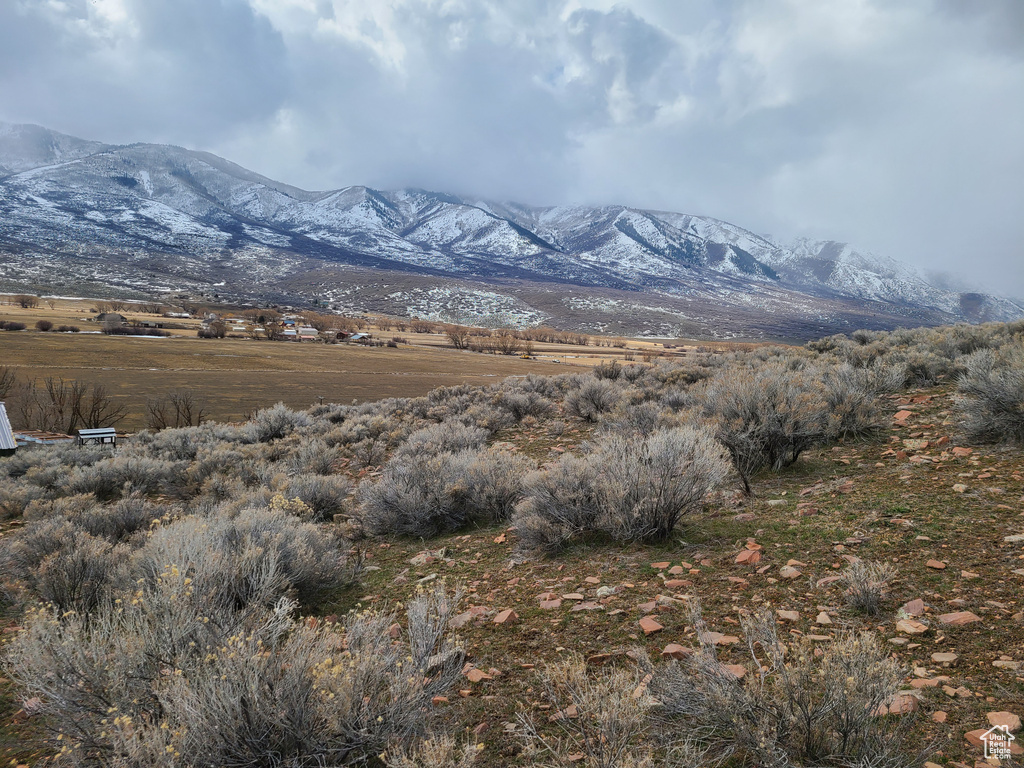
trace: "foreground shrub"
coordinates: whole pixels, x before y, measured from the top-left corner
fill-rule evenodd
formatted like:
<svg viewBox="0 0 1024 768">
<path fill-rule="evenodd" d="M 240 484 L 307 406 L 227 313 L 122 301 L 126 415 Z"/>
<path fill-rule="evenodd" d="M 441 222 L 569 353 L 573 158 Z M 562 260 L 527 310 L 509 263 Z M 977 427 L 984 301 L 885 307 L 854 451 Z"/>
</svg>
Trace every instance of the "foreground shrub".
<svg viewBox="0 0 1024 768">
<path fill-rule="evenodd" d="M 554 736 L 539 727 L 531 717 L 520 715 L 525 753 L 536 761 L 552 756 L 558 764 L 577 763 L 590 768 L 625 768 L 629 766 L 654 768 L 650 747 L 650 734 L 654 725 L 650 716 L 656 703 L 641 680 L 642 674 L 637 667 L 589 670 L 581 657 L 573 656 L 569 660 L 546 668 L 543 680 L 543 689 L 558 727 Z"/>
<path fill-rule="evenodd" d="M 609 379 L 588 377 L 581 383 L 579 387 L 569 392 L 564 399 L 564 405 L 566 412 L 570 415 L 588 422 L 596 422 L 604 414 L 612 410 L 620 399 L 620 391 Z"/>
<path fill-rule="evenodd" d="M 956 403 L 962 429 L 969 439 L 979 442 L 1006 442 L 1024 445 L 1024 346 L 1005 346 L 999 353 L 983 349 L 963 359 L 965 371 L 958 381 Z"/>
<path fill-rule="evenodd" d="M 380 479 L 374 483 L 364 483 L 359 487 L 360 519 L 366 531 L 374 535 L 392 534 L 427 538 L 457 530 L 471 524 L 488 524 L 508 518 L 522 495 L 522 479 L 533 466 L 523 457 L 496 449 L 479 451 L 466 450 L 455 453 L 398 454 L 385 464 Z"/>
<path fill-rule="evenodd" d="M 752 370 L 737 368 L 726 369 L 709 381 L 690 397 L 705 418 L 714 423 L 716 437 L 726 446 L 747 493 L 751 493 L 750 478 L 765 467 L 777 471 L 794 463 L 803 451 L 822 441 L 826 435 L 827 405 L 816 385 L 814 376 L 805 371 L 795 371 L 778 364 L 766 364 Z"/>
<path fill-rule="evenodd" d="M 566 455 L 553 467 L 530 475 L 526 481 L 526 497 L 518 509 L 514 521 L 523 547 L 553 552 L 589 534 L 604 533 L 619 541 L 664 539 L 669 536 L 682 516 L 697 510 L 706 494 L 724 479 L 729 469 L 722 448 L 706 430 L 684 427 L 635 437 L 613 436 L 602 442 L 595 451 L 583 457 Z"/>
<path fill-rule="evenodd" d="M 888 586 L 897 574 L 896 568 L 890 563 L 878 562 L 869 562 L 861 560 L 850 564 L 842 574 L 842 581 L 846 588 L 847 603 L 855 610 L 873 616 L 878 615 Z"/>
<path fill-rule="evenodd" d="M 44 610 L 29 615 L 24 631 L 11 644 L 6 661 L 6 672 L 39 702 L 55 732 L 54 748 L 68 764 L 114 766 L 305 766 L 361 764 L 393 745 L 397 751 L 426 729 L 434 697 L 445 693 L 459 676 L 464 654 L 452 645 L 445 629 L 456 603 L 439 592 L 419 596 L 409 604 L 407 639 L 394 641 L 387 630 L 396 617 L 387 613 L 350 614 L 343 626 L 295 620 L 288 600 L 249 616 L 241 629 L 188 598 L 189 582 L 183 577 L 172 575 L 132 599 L 104 605 L 88 619 Z"/>
<path fill-rule="evenodd" d="M 920 763 L 903 753 L 903 744 L 892 718 L 878 716 L 881 707 L 891 704 L 901 685 L 905 670 L 881 648 L 875 636 L 847 634 L 836 638 L 818 657 L 811 641 L 801 638 L 787 641 L 788 649 L 779 640 L 773 614 L 769 611 L 743 618 L 742 623 L 755 667 L 761 666 L 761 674 L 746 674 L 741 680 L 716 659 L 714 641 L 697 612 L 693 622 L 701 642 L 701 651 L 681 663 L 672 663 L 654 672 L 650 685 L 652 694 L 660 703 L 672 731 L 699 736 L 717 760 L 764 766 L 912 766 Z"/>
<path fill-rule="evenodd" d="M 296 429 L 309 426 L 311 420 L 307 414 L 287 408 L 284 404 L 279 402 L 273 407 L 260 410 L 249 424 L 245 428 L 245 434 L 253 442 L 268 442 L 282 438 Z"/>
<path fill-rule="evenodd" d="M 346 501 L 353 488 L 353 483 L 344 476 L 309 474 L 300 474 L 289 479 L 286 493 L 290 497 L 299 498 L 307 507 L 311 513 L 303 518 L 313 522 L 322 522 L 329 521 L 344 510 Z"/>
<path fill-rule="evenodd" d="M 320 592 L 353 583 L 356 576 L 356 564 L 348 560 L 346 542 L 309 523 L 305 523 L 282 509 L 246 510 L 233 517 L 223 514 L 206 517 L 185 517 L 156 531 L 133 558 L 133 571 L 151 584 L 159 583 L 171 569 L 189 579 L 193 594 L 199 595 L 210 608 L 239 611 L 252 606 L 269 606 L 285 595 L 306 602 Z"/>
</svg>

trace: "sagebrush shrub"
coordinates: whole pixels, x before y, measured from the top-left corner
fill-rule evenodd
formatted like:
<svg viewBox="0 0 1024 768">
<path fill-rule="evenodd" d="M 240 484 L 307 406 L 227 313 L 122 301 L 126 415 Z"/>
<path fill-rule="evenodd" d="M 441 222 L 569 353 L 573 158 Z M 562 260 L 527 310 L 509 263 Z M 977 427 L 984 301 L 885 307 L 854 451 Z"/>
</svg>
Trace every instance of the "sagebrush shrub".
<svg viewBox="0 0 1024 768">
<path fill-rule="evenodd" d="M 766 364 L 751 370 L 732 368 L 726 369 L 691 393 L 691 401 L 714 426 L 716 436 L 726 446 L 747 493 L 751 493 L 750 478 L 765 467 L 777 471 L 794 463 L 802 452 L 822 441 L 826 435 L 827 407 L 813 374 L 802 371 L 791 371 L 777 364 Z"/>
<path fill-rule="evenodd" d="M 522 479 L 532 466 L 525 458 L 496 449 L 433 453 L 399 453 L 385 464 L 380 478 L 375 482 L 361 484 L 358 490 L 361 521 L 366 531 L 374 535 L 393 534 L 420 537 L 431 537 L 456 530 L 473 523 L 488 524 L 508 517 L 522 493 Z"/>
<path fill-rule="evenodd" d="M 301 474 L 290 478 L 286 492 L 288 496 L 300 499 L 310 510 L 309 520 L 316 522 L 328 521 L 344 510 L 346 501 L 353 489 L 353 484 L 347 477 L 335 475 Z"/>
<path fill-rule="evenodd" d="M 670 535 L 680 518 L 698 509 L 704 497 L 723 480 L 729 470 L 723 449 L 706 430 L 684 427 L 668 430 L 660 430 L 646 436 L 613 435 L 597 444 L 594 451 L 583 457 L 566 455 L 553 467 L 531 474 L 526 480 L 526 495 L 513 520 L 522 545 L 528 549 L 555 551 L 574 540 L 593 533 L 604 533 L 619 541 L 663 539 Z"/>
<path fill-rule="evenodd" d="M 965 371 L 958 381 L 955 400 L 961 428 L 969 439 L 979 442 L 1005 442 L 1024 445 L 1024 345 L 1007 345 L 998 352 L 982 350 L 963 358 Z"/>
<path fill-rule="evenodd" d="M 304 428 L 310 425 L 311 419 L 307 414 L 287 408 L 284 404 L 279 402 L 272 407 L 258 411 L 252 421 L 245 426 L 245 435 L 253 442 L 265 443 L 282 438 L 296 429 Z"/>
<path fill-rule="evenodd" d="M 577 763 L 582 758 L 582 765 L 595 768 L 653 767 L 650 733 L 655 726 L 651 715 L 656 703 L 641 681 L 643 674 L 635 665 L 628 668 L 614 667 L 589 670 L 582 656 L 575 655 L 564 661 L 544 668 L 542 687 L 558 727 L 553 734 L 547 729 L 539 727 L 532 717 L 519 714 L 525 754 L 536 761 L 552 755 L 562 764 Z"/>
<path fill-rule="evenodd" d="M 149 590 L 127 594 L 120 603 L 105 602 L 89 619 L 42 610 L 29 615 L 24 631 L 11 643 L 5 662 L 7 674 L 40 700 L 40 708 L 53 725 L 54 745 L 63 760 L 78 765 L 161 766 L 199 765 L 294 766 L 362 764 L 390 747 L 398 753 L 426 730 L 434 697 L 446 692 L 459 676 L 463 654 L 437 626 L 445 627 L 456 603 L 439 593 L 421 595 L 410 603 L 406 641 L 393 641 L 387 628 L 397 617 L 380 611 L 349 615 L 342 625 L 294 620 L 293 604 L 283 601 L 248 615 L 241 625 L 191 600 L 186 576 L 172 574 Z"/>
<path fill-rule="evenodd" d="M 891 563 L 881 562 L 871 562 L 860 560 L 849 565 L 841 574 L 843 583 L 846 587 L 846 598 L 849 605 L 855 610 L 874 616 L 880 613 L 882 601 L 886 593 L 887 588 L 897 574 L 897 570 Z"/>
<path fill-rule="evenodd" d="M 191 516 L 180 519 L 155 531 L 143 547 L 133 555 L 132 571 L 148 583 L 158 583 L 170 566 L 190 579 L 192 590 L 210 606 L 239 611 L 251 605 L 269 606 L 285 594 L 306 602 L 320 592 L 353 583 L 356 576 L 355 565 L 347 555 L 348 544 L 324 529 L 303 521 L 281 509 L 245 510 L 233 517 L 223 513 L 204 518 Z"/>
<path fill-rule="evenodd" d="M 779 639 L 774 615 L 769 611 L 743 617 L 741 622 L 757 673 L 738 678 L 716 658 L 714 642 L 696 608 L 691 621 L 701 642 L 701 650 L 682 662 L 673 662 L 652 672 L 651 693 L 660 702 L 667 726 L 676 732 L 693 734 L 709 745 L 715 758 L 757 765 L 910 766 L 918 764 L 916 757 L 907 756 L 894 719 L 876 715 L 882 706 L 890 703 L 901 687 L 905 670 L 883 650 L 876 637 L 867 633 L 842 635 L 816 651 L 813 642 L 802 638 L 788 640 L 785 648 Z"/>
<path fill-rule="evenodd" d="M 578 387 L 568 393 L 564 400 L 564 407 L 568 414 L 587 422 L 596 422 L 604 414 L 612 410 L 620 399 L 620 390 L 609 380 L 590 377 L 583 380 Z"/>
</svg>

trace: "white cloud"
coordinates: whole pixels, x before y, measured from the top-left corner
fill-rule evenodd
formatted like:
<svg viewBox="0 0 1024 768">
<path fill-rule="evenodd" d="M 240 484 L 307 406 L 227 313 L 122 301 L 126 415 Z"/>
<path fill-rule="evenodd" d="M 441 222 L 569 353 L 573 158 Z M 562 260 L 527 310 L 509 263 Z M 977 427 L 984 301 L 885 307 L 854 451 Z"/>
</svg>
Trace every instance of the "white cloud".
<svg viewBox="0 0 1024 768">
<path fill-rule="evenodd" d="M 1024 278 L 1017 244 L 1024 239 L 1024 151 L 1017 135 L 1024 116 L 1024 2 L 1000 0 L 966 4 L 955 0 L 627 0 L 199 0 L 9 0 L 0 7 L 0 118 L 28 121 L 106 141 L 168 141 L 211 150 L 280 180 L 310 188 L 413 185 L 541 203 L 615 202 L 713 215 L 762 232 L 842 238 L 924 266 L 957 269 L 1024 296 Z"/>
</svg>

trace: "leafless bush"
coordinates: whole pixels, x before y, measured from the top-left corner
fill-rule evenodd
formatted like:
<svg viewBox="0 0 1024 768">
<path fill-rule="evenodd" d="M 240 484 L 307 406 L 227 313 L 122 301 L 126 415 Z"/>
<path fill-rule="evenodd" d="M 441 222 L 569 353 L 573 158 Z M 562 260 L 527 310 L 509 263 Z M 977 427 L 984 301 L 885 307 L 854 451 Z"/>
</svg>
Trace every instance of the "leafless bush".
<svg viewBox="0 0 1024 768">
<path fill-rule="evenodd" d="M 11 392 L 11 401 L 8 407 L 14 426 L 24 429 L 34 429 L 72 434 L 79 428 L 94 428 L 117 425 L 127 414 L 127 407 L 108 394 L 102 385 L 67 380 L 56 377 L 49 377 L 42 380 L 25 382 Z"/>
<path fill-rule="evenodd" d="M 587 422 L 595 422 L 604 414 L 612 410 L 618 401 L 620 396 L 618 388 L 608 380 L 590 378 L 583 381 L 580 386 L 567 394 L 564 401 L 565 410 L 570 415 L 581 419 Z"/>
<path fill-rule="evenodd" d="M 53 323 L 48 320 L 38 320 L 35 325 L 36 329 L 42 332 L 47 332 L 53 329 Z"/>
<path fill-rule="evenodd" d="M 550 736 L 528 716 L 520 715 L 526 756 L 538 760 L 550 759 L 552 765 L 559 765 L 583 759 L 582 765 L 592 768 L 625 768 L 632 766 L 653 768 L 655 764 L 650 750 L 651 712 L 656 705 L 645 685 L 641 685 L 642 674 L 635 668 L 603 668 L 589 673 L 583 658 L 575 655 L 565 661 L 546 668 L 542 685 L 553 714 L 549 716 L 557 728 L 556 735 Z"/>
<path fill-rule="evenodd" d="M 708 492 L 721 482 L 729 469 L 723 450 L 706 431 L 686 427 L 656 432 L 646 437 L 614 436 L 600 443 L 595 451 L 584 457 L 565 455 L 554 467 L 529 475 L 526 480 L 526 496 L 513 519 L 522 545 L 526 548 L 553 552 L 578 539 L 594 533 L 603 533 L 617 540 L 657 540 L 667 538 L 682 516 L 697 509 Z"/>
<path fill-rule="evenodd" d="M 650 687 L 668 719 L 667 728 L 701 735 L 717 758 L 768 766 L 810 765 L 907 767 L 917 764 L 916 757 L 907 756 L 892 718 L 878 717 L 878 710 L 891 702 L 900 688 L 905 670 L 881 649 L 876 638 L 868 634 L 839 636 L 817 656 L 812 642 L 800 637 L 784 647 L 778 637 L 774 616 L 768 611 L 744 617 L 742 623 L 752 660 L 761 672 L 739 678 L 717 660 L 712 639 L 697 612 L 692 622 L 701 641 L 701 650 L 682 663 L 671 663 L 653 674 Z"/>
<path fill-rule="evenodd" d="M 17 382 L 17 376 L 15 370 L 8 366 L 0 366 L 0 401 L 4 400 L 14 389 Z"/>
<path fill-rule="evenodd" d="M 457 453 L 421 453 L 397 455 L 385 464 L 380 480 L 373 483 L 363 482 L 358 491 L 363 526 L 371 535 L 392 534 L 420 537 L 430 537 L 459 529 L 471 523 L 487 523 L 506 518 L 521 496 L 523 478 L 532 465 L 521 457 L 492 449 L 484 451 L 465 450 Z"/>
<path fill-rule="evenodd" d="M 207 415 L 207 401 L 190 390 L 171 391 L 162 397 L 148 399 L 146 404 L 147 418 L 147 428 L 154 430 L 199 426 Z"/>
<path fill-rule="evenodd" d="M 1006 346 L 998 353 L 988 350 L 979 351 L 964 358 L 965 373 L 959 379 L 955 401 L 964 433 L 972 440 L 980 442 L 1003 442 L 1024 444 L 1024 346 Z"/>
<path fill-rule="evenodd" d="M 258 411 L 254 418 L 246 427 L 246 435 L 254 442 L 264 443 L 283 438 L 294 430 L 309 426 L 310 420 L 307 414 L 287 408 L 284 404 L 279 402 L 275 406 Z"/>
<path fill-rule="evenodd" d="M 872 616 L 878 615 L 888 586 L 898 573 L 892 564 L 884 562 L 869 562 L 860 560 L 849 565 L 841 575 L 846 588 L 846 600 L 853 609 Z"/>
<path fill-rule="evenodd" d="M 386 630 L 396 617 L 386 613 L 351 614 L 343 626 L 295 621 L 287 600 L 252 615 L 240 626 L 195 604 L 184 576 L 168 572 L 163 582 L 119 604 L 105 603 L 88 620 L 45 611 L 30 615 L 25 629 L 11 645 L 6 662 L 7 673 L 40 700 L 40 709 L 54 725 L 54 746 L 72 764 L 171 766 L 177 765 L 300 766 L 362 764 L 390 747 L 398 754 L 426 729 L 434 697 L 446 692 L 459 675 L 463 655 L 436 626 L 445 626 L 455 604 L 437 593 L 421 595 L 410 604 L 407 642 L 393 641 Z"/>
</svg>

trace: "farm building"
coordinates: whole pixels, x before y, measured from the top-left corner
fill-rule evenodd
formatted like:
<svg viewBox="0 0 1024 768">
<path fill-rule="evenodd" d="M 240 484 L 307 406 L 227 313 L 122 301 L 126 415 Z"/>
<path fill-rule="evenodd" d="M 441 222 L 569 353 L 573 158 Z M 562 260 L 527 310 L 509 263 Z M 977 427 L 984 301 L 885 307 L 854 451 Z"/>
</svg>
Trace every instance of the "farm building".
<svg viewBox="0 0 1024 768">
<path fill-rule="evenodd" d="M 17 449 L 17 445 L 11 425 L 7 415 L 4 403 L 0 402 L 0 457 L 13 455 Z"/>
<path fill-rule="evenodd" d="M 95 319 L 98 322 L 111 325 L 116 324 L 123 325 L 127 323 L 127 319 L 119 313 L 113 312 L 105 312 L 97 315 Z"/>
</svg>

